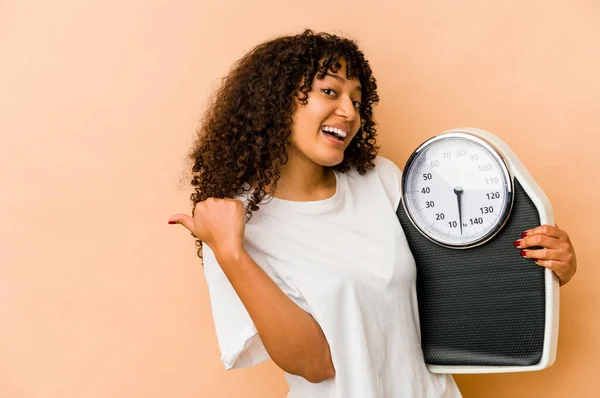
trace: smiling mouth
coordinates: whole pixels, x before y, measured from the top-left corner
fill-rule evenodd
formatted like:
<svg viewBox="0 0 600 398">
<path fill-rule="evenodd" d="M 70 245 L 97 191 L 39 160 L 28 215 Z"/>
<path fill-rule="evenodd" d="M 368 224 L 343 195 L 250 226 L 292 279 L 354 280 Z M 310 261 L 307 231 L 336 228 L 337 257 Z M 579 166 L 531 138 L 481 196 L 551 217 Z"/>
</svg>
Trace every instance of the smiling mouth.
<svg viewBox="0 0 600 398">
<path fill-rule="evenodd" d="M 332 127 L 327 126 L 323 126 L 321 129 L 322 132 L 333 137 L 341 142 L 344 142 L 345 138 L 347 137 L 348 133 L 340 129 Z"/>
</svg>

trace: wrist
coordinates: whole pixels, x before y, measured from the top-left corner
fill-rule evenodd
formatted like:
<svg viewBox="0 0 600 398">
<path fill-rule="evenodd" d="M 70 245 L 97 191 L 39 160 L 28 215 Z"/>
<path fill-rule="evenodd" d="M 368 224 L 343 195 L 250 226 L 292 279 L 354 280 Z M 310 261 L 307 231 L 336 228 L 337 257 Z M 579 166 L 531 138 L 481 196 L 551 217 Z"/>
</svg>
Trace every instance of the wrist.
<svg viewBox="0 0 600 398">
<path fill-rule="evenodd" d="M 225 264 L 233 262 L 234 263 L 239 262 L 242 257 L 246 254 L 245 248 L 241 245 L 239 246 L 223 246 L 215 247 L 214 252 L 216 258 L 219 264 Z"/>
</svg>

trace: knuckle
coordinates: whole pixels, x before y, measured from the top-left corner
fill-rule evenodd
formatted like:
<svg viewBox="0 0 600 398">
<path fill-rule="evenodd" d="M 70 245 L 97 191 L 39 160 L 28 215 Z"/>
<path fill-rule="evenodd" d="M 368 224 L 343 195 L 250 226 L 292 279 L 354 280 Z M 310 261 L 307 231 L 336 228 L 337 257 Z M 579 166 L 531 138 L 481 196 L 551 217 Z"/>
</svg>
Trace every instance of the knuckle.
<svg viewBox="0 0 600 398">
<path fill-rule="evenodd" d="M 543 267 L 548 267 L 548 260 L 538 259 L 533 260 L 539 265 Z"/>
<path fill-rule="evenodd" d="M 541 229 L 541 232 L 545 234 L 551 233 L 550 232 L 550 227 L 547 225 L 543 225 Z"/>
</svg>

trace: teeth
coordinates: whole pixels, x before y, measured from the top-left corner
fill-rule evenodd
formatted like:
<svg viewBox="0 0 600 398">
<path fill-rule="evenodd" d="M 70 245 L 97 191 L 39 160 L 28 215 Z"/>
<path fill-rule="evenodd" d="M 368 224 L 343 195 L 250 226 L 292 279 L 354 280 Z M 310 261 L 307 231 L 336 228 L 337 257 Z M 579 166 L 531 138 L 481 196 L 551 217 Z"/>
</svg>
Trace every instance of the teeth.
<svg viewBox="0 0 600 398">
<path fill-rule="evenodd" d="M 348 134 L 344 131 L 340 129 L 332 127 L 326 126 L 322 128 L 324 129 L 322 130 L 334 133 L 339 136 L 343 138 L 345 138 L 347 135 Z"/>
</svg>

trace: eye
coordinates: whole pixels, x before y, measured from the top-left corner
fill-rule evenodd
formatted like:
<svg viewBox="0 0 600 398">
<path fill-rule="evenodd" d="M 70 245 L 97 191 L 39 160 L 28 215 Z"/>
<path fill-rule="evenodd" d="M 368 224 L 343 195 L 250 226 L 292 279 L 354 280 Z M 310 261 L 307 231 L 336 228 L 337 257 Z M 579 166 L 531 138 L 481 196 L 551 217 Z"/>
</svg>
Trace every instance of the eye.
<svg viewBox="0 0 600 398">
<path fill-rule="evenodd" d="M 321 91 L 325 93 L 326 95 L 331 96 L 331 93 L 336 94 L 336 91 L 334 89 L 330 88 L 323 88 Z"/>
<path fill-rule="evenodd" d="M 358 101 L 353 101 L 353 106 L 354 104 L 355 109 L 360 110 L 361 110 L 362 106 L 362 103 Z"/>
</svg>

